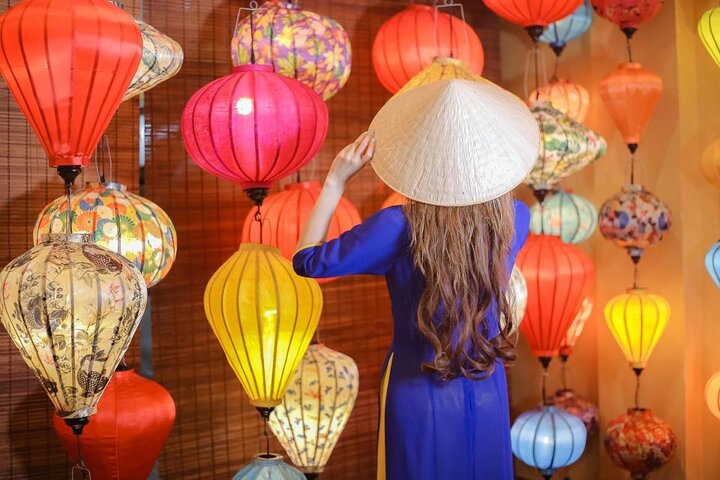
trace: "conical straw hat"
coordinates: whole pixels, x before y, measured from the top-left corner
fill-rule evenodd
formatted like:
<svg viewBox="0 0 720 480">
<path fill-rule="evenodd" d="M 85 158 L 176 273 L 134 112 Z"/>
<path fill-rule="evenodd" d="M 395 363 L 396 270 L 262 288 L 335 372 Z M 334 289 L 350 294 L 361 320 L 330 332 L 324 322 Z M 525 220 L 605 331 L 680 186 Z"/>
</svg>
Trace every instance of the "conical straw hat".
<svg viewBox="0 0 720 480">
<path fill-rule="evenodd" d="M 540 140 L 538 125 L 523 101 L 493 83 L 454 79 L 433 82 L 392 98 L 383 106 L 372 121 L 370 128 L 375 131 L 376 149 L 372 165 L 379 177 L 392 189 L 415 201 L 441 206 L 464 206 L 486 202 L 507 193 L 520 183 L 530 171 L 538 156 Z"/>
<path fill-rule="evenodd" d="M 453 79 L 473 80 L 481 82 L 489 82 L 481 76 L 472 72 L 468 66 L 460 60 L 449 57 L 436 57 L 431 64 L 426 67 L 410 79 L 395 95 L 399 95 L 416 88 L 427 84 L 442 80 Z"/>
</svg>

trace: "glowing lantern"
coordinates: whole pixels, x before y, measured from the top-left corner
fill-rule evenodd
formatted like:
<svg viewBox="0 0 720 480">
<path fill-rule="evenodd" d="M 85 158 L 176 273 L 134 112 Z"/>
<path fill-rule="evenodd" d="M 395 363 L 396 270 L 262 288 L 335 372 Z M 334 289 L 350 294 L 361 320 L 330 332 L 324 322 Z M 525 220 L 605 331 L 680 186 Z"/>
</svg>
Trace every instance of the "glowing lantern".
<svg viewBox="0 0 720 480">
<path fill-rule="evenodd" d="M 529 106 L 533 106 L 539 102 L 547 102 L 555 109 L 566 115 L 577 122 L 583 122 L 588 112 L 590 99 L 588 91 L 580 85 L 564 79 L 553 78 L 548 84 L 540 87 L 532 91 L 528 98 L 527 102 Z"/>
<path fill-rule="evenodd" d="M 589 294 L 594 282 L 594 267 L 590 258 L 579 248 L 562 242 L 558 236 L 530 234 L 526 243 L 517 256 L 516 264 L 520 269 L 527 283 L 528 291 L 528 301 L 524 320 L 521 326 L 521 330 L 529 342 L 533 354 L 539 358 L 544 365 L 548 364 L 552 356 L 556 355 L 566 333 L 582 306 L 582 302 Z"/>
<path fill-rule="evenodd" d="M 58 413 L 79 433 L 90 415 L 94 414 L 99 400 L 118 363 L 127 349 L 145 308 L 147 297 L 146 286 L 140 273 L 123 257 L 91 243 L 89 235 L 54 234 L 9 263 L 0 273 L 3 294 L 0 298 L 1 321 L 14 343 L 50 398 Z"/>
<path fill-rule="evenodd" d="M 714 244 L 707 253 L 705 257 L 705 263 L 706 269 L 714 282 L 719 289 L 720 287 L 720 240 Z"/>
<path fill-rule="evenodd" d="M 138 67 L 142 51 L 142 37 L 133 18 L 116 6 L 105 0 L 75 0 L 71 1 L 23 0 L 6 11 L 0 18 L 0 71 L 24 115 L 37 135 L 48 156 L 50 167 L 82 167 L 87 166 L 99 140 L 117 109 Z"/>
<path fill-rule="evenodd" d="M 235 372 L 250 400 L 264 415 L 281 402 L 288 385 L 308 346 L 317 325 L 322 308 L 322 293 L 316 281 L 296 275 L 290 262 L 281 256 L 279 249 L 265 245 L 246 243 L 215 272 L 207 284 L 204 301 L 207 318 L 226 355 L 228 361 Z"/>
<path fill-rule="evenodd" d="M 359 375 L 357 366 L 352 359 L 321 344 L 310 345 L 281 403 L 272 413 L 270 419 L 270 427 L 294 464 L 307 474 L 318 474 L 322 472 L 348 420 L 357 398 Z"/>
<path fill-rule="evenodd" d="M 584 0 L 570 15 L 549 25 L 545 31 L 540 37 L 539 40 L 550 45 L 557 56 L 560 56 L 567 43 L 579 37 L 589 30 L 592 24 L 592 8 L 590 4 L 590 0 Z"/>
<path fill-rule="evenodd" d="M 387 208 L 393 206 L 399 206 L 407 204 L 407 198 L 397 192 L 393 192 L 386 199 L 381 206 L 381 209 Z"/>
<path fill-rule="evenodd" d="M 631 153 L 635 152 L 652 115 L 655 110 L 663 88 L 662 78 L 652 71 L 645 69 L 638 63 L 624 63 L 619 65 L 618 69 L 604 77 L 600 85 L 600 93 L 614 123 L 622 135 Z"/>
<path fill-rule="evenodd" d="M 593 309 L 593 304 L 591 298 L 587 297 L 582 301 L 580 309 L 576 315 L 562 340 L 559 353 L 564 362 L 572 354 L 575 344 L 582 333 L 586 324 L 590 317 Z"/>
<path fill-rule="evenodd" d="M 705 389 L 705 396 L 708 408 L 716 418 L 720 419 L 720 372 L 716 372 L 707 382 Z"/>
<path fill-rule="evenodd" d="M 656 15 L 662 5 L 664 0 L 591 0 L 595 12 L 618 26 L 629 39 L 637 29 L 638 25 L 650 19 Z"/>
<path fill-rule="evenodd" d="M 658 295 L 650 293 L 642 289 L 628 289 L 628 293 L 619 295 L 613 298 L 606 304 L 604 313 L 607 324 L 613 336 L 632 368 L 639 374 L 645 367 L 667 324 L 670 313 L 670 306 L 666 299 Z"/>
<path fill-rule="evenodd" d="M 617 466 L 630 472 L 632 480 L 640 480 L 647 479 L 650 473 L 659 469 L 671 460 L 676 450 L 677 438 L 670 425 L 665 421 L 653 415 L 651 411 L 646 409 L 629 409 L 627 413 L 611 420 L 608 424 L 604 438 L 605 448 L 610 458 Z"/>
<path fill-rule="evenodd" d="M 496 14 L 508 21 L 519 25 L 525 28 L 532 37 L 537 40 L 549 24 L 556 22 L 566 17 L 571 14 L 582 4 L 583 0 L 557 0 L 549 2 L 542 0 L 484 0 L 485 5 Z"/>
<path fill-rule="evenodd" d="M 282 456 L 275 454 L 259 454 L 254 457 L 251 463 L 242 468 L 231 480 L 306 480 L 306 476 L 301 472 L 284 462 Z"/>
<path fill-rule="evenodd" d="M 448 57 L 436 57 L 430 65 L 426 67 L 410 79 L 395 95 L 399 95 L 418 87 L 441 80 L 457 79 L 487 82 L 483 77 L 478 74 L 473 73 L 467 65 L 460 60 Z"/>
<path fill-rule="evenodd" d="M 154 286 L 167 275 L 175 260 L 177 249 L 177 236 L 172 222 L 169 217 L 159 206 L 144 198 L 127 191 L 124 185 L 113 183 L 89 183 L 85 189 L 74 192 L 71 197 L 72 225 L 73 232 L 91 234 L 94 243 L 123 256 L 141 271 L 148 287 Z M 36 221 L 34 232 L 34 240 L 37 245 L 47 233 L 61 233 L 66 231 L 68 215 L 67 208 L 67 197 L 63 196 L 56 199 L 45 207 Z"/>
<path fill-rule="evenodd" d="M 563 389 L 557 391 L 553 398 L 553 405 L 558 409 L 568 413 L 574 416 L 583 422 L 587 432 L 587 436 L 591 436 L 598 430 L 599 420 L 599 411 L 598 407 L 580 396 L 573 389 Z"/>
<path fill-rule="evenodd" d="M 720 7 L 715 7 L 705 12 L 698 23 L 698 33 L 705 47 L 715 62 L 720 66 L 720 46 L 718 43 L 717 39 L 720 32 Z"/>
<path fill-rule="evenodd" d="M 513 312 L 512 324 L 513 323 L 512 333 L 514 333 L 520 325 L 524 317 L 527 304 L 527 299 L 528 293 L 527 284 L 523 275 L 518 267 L 514 266 L 511 274 L 508 288 L 509 296 L 512 302 Z M 505 317 L 501 316 L 500 321 L 503 327 L 506 321 Z"/>
<path fill-rule="evenodd" d="M 480 39 L 472 28 L 462 20 L 454 16 L 437 10 L 431 6 L 412 3 L 406 9 L 387 20 L 380 28 L 374 40 L 372 48 L 372 60 L 374 69 L 381 84 L 392 93 L 397 92 L 415 75 L 432 63 L 436 57 L 450 57 L 457 58 L 469 66 L 470 70 L 478 75 L 482 74 L 484 63 L 484 52 Z"/>
<path fill-rule="evenodd" d="M 646 248 L 660 242 L 664 237 L 672 224 L 672 220 L 670 212 L 660 199 L 653 194 L 645 190 L 642 185 L 635 184 L 624 186 L 621 192 L 605 202 L 600 209 L 599 218 L 599 230 L 605 238 L 612 241 L 618 246 L 626 249 L 635 263 L 639 262 Z"/>
<path fill-rule="evenodd" d="M 335 95 L 344 85 L 349 77 L 351 69 L 351 46 L 348 35 L 341 25 L 335 21 L 311 11 L 299 9 L 296 2 L 280 0 L 269 0 L 239 22 L 231 43 L 232 57 L 234 66 L 252 63 L 271 65 L 276 73 L 298 80 L 312 89 L 326 100 Z"/>
<path fill-rule="evenodd" d="M 540 410 L 531 410 L 520 415 L 513 424 L 511 430 L 511 443 L 513 454 L 527 465 L 537 468 L 546 479 L 550 479 L 556 470 L 574 463 L 584 451 L 587 435 L 586 429 L 582 421 L 570 414 L 551 406 L 546 405 Z"/>
<path fill-rule="evenodd" d="M 200 167 L 210 173 L 239 184 L 256 204 L 260 204 L 272 183 L 296 171 L 310 161 L 319 150 L 325 138 L 328 122 L 327 106 L 317 94 L 298 81 L 272 72 L 270 65 L 242 65 L 235 68 L 232 73 L 207 84 L 195 93 L 185 106 L 182 117 L 182 135 L 188 154 Z"/>
<path fill-rule="evenodd" d="M 702 173 L 707 181 L 714 186 L 720 188 L 720 140 L 716 140 L 705 148 L 702 155 L 701 162 Z"/>
<path fill-rule="evenodd" d="M 559 190 L 552 193 L 550 197 L 545 199 L 542 205 L 537 203 L 531 207 L 531 221 L 530 228 L 533 233 L 539 234 L 543 233 L 560 236 L 565 243 L 576 244 L 583 242 L 592 236 L 597 225 L 598 212 L 592 202 L 579 195 Z"/>
<path fill-rule="evenodd" d="M 118 370 L 113 375 L 102 398 L 99 403 L 97 413 L 83 431 L 82 456 L 94 480 L 144 479 L 148 477 L 173 426 L 176 411 L 174 402 L 167 390 L 157 383 L 138 375 L 131 369 Z M 60 417 L 54 416 L 53 426 L 69 456 L 75 461 L 79 460 L 76 437 Z"/>
</svg>

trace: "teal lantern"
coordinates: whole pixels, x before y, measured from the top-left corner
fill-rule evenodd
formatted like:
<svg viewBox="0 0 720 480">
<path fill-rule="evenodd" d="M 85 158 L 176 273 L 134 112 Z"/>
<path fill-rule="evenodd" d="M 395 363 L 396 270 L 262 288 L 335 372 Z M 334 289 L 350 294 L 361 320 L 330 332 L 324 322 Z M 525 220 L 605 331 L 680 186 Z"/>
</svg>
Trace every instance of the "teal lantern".
<svg viewBox="0 0 720 480">
<path fill-rule="evenodd" d="M 589 0 L 585 0 L 576 10 L 566 17 L 549 25 L 542 35 L 540 36 L 539 40 L 550 45 L 550 46 L 559 58 L 567 43 L 579 37 L 589 30 L 592 24 L 592 7 Z"/>
<path fill-rule="evenodd" d="M 713 280 L 717 287 L 720 288 L 720 240 L 714 244 L 707 253 L 705 257 L 705 265 L 708 272 L 710 276 Z"/>
<path fill-rule="evenodd" d="M 538 202 L 531 207 L 531 232 L 537 234 L 547 234 L 560 236 L 563 242 L 574 245 L 582 242 L 590 238 L 596 229 L 598 213 L 592 202 L 582 196 L 564 191 L 558 190 L 543 202 L 542 207 Z"/>
<path fill-rule="evenodd" d="M 254 457 L 251 463 L 242 468 L 231 480 L 306 480 L 305 475 L 301 472 L 284 462 L 282 456 L 275 454 L 269 453 L 267 454 L 259 454 Z"/>
</svg>

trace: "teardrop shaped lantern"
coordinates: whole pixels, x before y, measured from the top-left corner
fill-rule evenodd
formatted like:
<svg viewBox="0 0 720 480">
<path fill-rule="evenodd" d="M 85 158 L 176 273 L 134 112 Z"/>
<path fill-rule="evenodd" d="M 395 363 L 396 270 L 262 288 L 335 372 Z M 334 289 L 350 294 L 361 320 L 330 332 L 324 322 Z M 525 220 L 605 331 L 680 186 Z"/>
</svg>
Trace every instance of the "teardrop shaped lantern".
<svg viewBox="0 0 720 480">
<path fill-rule="evenodd" d="M 341 25 L 334 20 L 311 11 L 300 9 L 296 1 L 269 0 L 253 11 L 239 22 L 231 43 L 232 57 L 234 66 L 252 63 L 272 65 L 275 72 L 298 80 L 312 89 L 326 100 L 338 93 L 349 77 L 351 69 L 351 44 L 347 33 Z"/>
<path fill-rule="evenodd" d="M 158 205 L 140 196 L 127 191 L 125 185 L 114 183 L 88 183 L 85 189 L 73 192 L 70 200 L 73 232 L 91 234 L 94 243 L 123 256 L 141 271 L 148 287 L 154 286 L 168 274 L 175 260 L 177 249 L 177 235 L 171 219 Z M 49 203 L 43 210 L 36 221 L 33 236 L 36 245 L 47 233 L 61 233 L 66 231 L 68 218 L 67 205 L 67 197 L 63 196 Z"/>
<path fill-rule="evenodd" d="M 656 73 L 644 68 L 637 62 L 619 64 L 618 69 L 604 77 L 600 85 L 600 91 L 602 99 L 609 112 L 614 123 L 622 135 L 631 153 L 635 152 L 645 130 L 655 110 L 663 89 L 662 78 Z"/>
<path fill-rule="evenodd" d="M 206 287 L 204 300 L 206 316 L 230 363 L 252 404 L 265 415 L 281 402 L 292 376 L 303 357 L 318 323 L 323 303 L 320 287 L 315 280 L 298 276 L 289 261 L 282 256 L 279 249 L 265 245 L 246 243 L 213 274 Z"/>
<path fill-rule="evenodd" d="M 574 416 L 584 423 L 588 438 L 598 431 L 599 425 L 599 408 L 591 402 L 580 396 L 573 389 L 561 389 L 556 392 L 553 398 L 553 404 L 556 408 Z"/>
<path fill-rule="evenodd" d="M 320 344 L 314 344 L 309 347 L 280 405 L 276 407 L 270 417 L 270 427 L 294 464 L 303 472 L 310 475 L 322 473 L 353 409 L 358 392 L 359 373 L 356 363 L 348 356 Z"/>
<path fill-rule="evenodd" d="M 561 19 L 550 24 L 545 31 L 540 37 L 539 40 L 550 45 L 557 57 L 559 57 L 567 44 L 569 42 L 579 37 L 589 30 L 592 24 L 592 8 L 589 0 L 584 0 L 571 14 Z"/>
<path fill-rule="evenodd" d="M 306 480 L 306 476 L 301 472 L 284 462 L 282 456 L 270 453 L 271 454 L 259 454 L 254 456 L 252 462 L 244 467 L 234 476 L 232 480 Z"/>
<path fill-rule="evenodd" d="M 94 480 L 144 479 L 149 476 L 159 456 L 173 425 L 176 413 L 175 404 L 167 390 L 160 385 L 137 374 L 131 369 L 119 369 L 113 375 L 99 403 L 97 413 L 83 431 L 82 450 L 83 459 Z M 71 459 L 76 463 L 79 459 L 77 441 L 72 431 L 57 415 L 53 417 L 53 426 L 61 442 Z"/>
<path fill-rule="evenodd" d="M 532 106 L 539 102 L 547 102 L 555 109 L 561 112 L 577 122 L 582 123 L 587 115 L 590 103 L 590 99 L 588 91 L 582 86 L 565 79 L 552 78 L 548 84 L 537 88 L 531 92 L 527 100 L 527 105 Z"/>
<path fill-rule="evenodd" d="M 632 480 L 643 480 L 648 479 L 649 474 L 661 468 L 671 460 L 676 450 L 677 438 L 670 425 L 665 421 L 653 415 L 652 411 L 645 409 L 629 409 L 626 414 L 621 415 L 608 422 L 604 438 L 605 449 L 613 462 L 619 467 L 630 472 Z"/>
<path fill-rule="evenodd" d="M 515 265 L 512 270 L 508 288 L 508 295 L 511 300 L 513 309 L 512 328 L 511 333 L 514 333 L 520 326 L 525 315 L 528 297 L 528 290 L 526 281 L 520 269 Z M 505 316 L 500 317 L 501 326 L 504 328 L 506 321 Z"/>
<path fill-rule="evenodd" d="M 561 20 L 571 14 L 582 5 L 583 0 L 556 0 L 552 1 L 538 0 L 484 0 L 485 5 L 496 14 L 508 21 L 524 27 L 535 40 L 539 39 L 546 27 L 552 23 Z"/>
<path fill-rule="evenodd" d="M 412 2 L 407 8 L 388 19 L 380 28 L 373 42 L 372 51 L 372 63 L 379 81 L 389 92 L 394 93 L 401 89 L 411 78 L 433 62 L 436 57 L 452 57 L 461 60 L 476 74 L 482 74 L 484 63 L 484 53 L 482 43 L 472 27 L 459 18 L 441 11 L 431 6 Z"/>
<path fill-rule="evenodd" d="M 698 33 L 706 49 L 718 66 L 720 66 L 720 45 L 717 40 L 717 39 L 720 34 L 720 7 L 714 7 L 704 13 L 700 19 L 697 27 Z"/>
<path fill-rule="evenodd" d="M 147 295 L 145 283 L 139 271 L 123 257 L 93 244 L 89 235 L 51 234 L 42 242 L 9 263 L 0 273 L 3 294 L 0 298 L 0 318 L 12 340 L 50 398 L 58 414 L 79 433 L 90 415 L 94 414 L 99 400 L 118 363 L 127 349 L 146 306 Z"/>
<path fill-rule="evenodd" d="M 644 189 L 643 185 L 634 184 L 624 186 L 621 192 L 605 202 L 600 209 L 599 218 L 599 230 L 605 238 L 613 242 L 618 246 L 627 250 L 634 263 L 639 262 L 646 248 L 660 242 L 665 236 L 672 224 L 672 218 L 669 210 L 658 197 Z"/>
<path fill-rule="evenodd" d="M 705 397 L 707 405 L 712 414 L 717 418 L 720 419 L 720 372 L 717 372 L 711 377 L 706 384 L 705 391 Z"/>
<path fill-rule="evenodd" d="M 567 361 L 568 357 L 572 355 L 575 344 L 582 333 L 587 322 L 591 316 L 593 309 L 593 303 L 591 297 L 587 297 L 582 301 L 580 309 L 576 315 L 562 340 L 559 353 L 563 361 Z"/>
<path fill-rule="evenodd" d="M 583 422 L 574 416 L 555 407 L 545 405 L 542 409 L 528 411 L 520 415 L 513 424 L 511 430 L 511 446 L 514 455 L 524 463 L 539 470 L 545 479 L 550 479 L 557 469 L 567 466 L 578 460 L 585 448 L 587 433 Z"/>
<path fill-rule="evenodd" d="M 530 229 L 532 233 L 539 234 L 544 233 L 552 235 L 559 235 L 563 242 L 573 244 L 578 244 L 590 238 L 596 229 L 598 212 L 593 204 L 587 199 L 579 195 L 561 190 L 557 190 L 549 197 L 543 200 L 543 204 L 536 203 L 531 208 L 531 220 Z"/>
<path fill-rule="evenodd" d="M 557 354 L 564 337 L 593 286 L 595 271 L 592 261 L 583 251 L 576 247 L 562 242 L 558 236 L 530 234 L 525 245 L 518 254 L 516 264 L 520 269 L 527 283 L 528 291 L 528 301 L 524 320 L 520 328 L 529 343 L 533 353 L 545 366 Z"/>
<path fill-rule="evenodd" d="M 717 287 L 720 288 L 720 241 L 718 241 L 709 249 L 705 257 L 705 263 L 706 269 L 708 273 Z"/>
<path fill-rule="evenodd" d="M 606 305 L 604 313 L 607 324 L 614 338 L 633 370 L 638 374 L 645 368 L 648 361 L 664 331 L 670 315 L 670 306 L 666 299 L 643 289 L 634 288 L 625 293 L 612 298 Z"/>
<path fill-rule="evenodd" d="M 631 38 L 634 33 L 640 24 L 652 18 L 659 12 L 664 0 L 592 0 L 592 5 L 596 13 L 615 24 L 619 26 L 627 38 Z"/>
<path fill-rule="evenodd" d="M 381 209 L 387 208 L 393 206 L 401 206 L 407 204 L 407 198 L 401 194 L 397 192 L 392 192 L 383 203 L 381 206 Z"/>
<path fill-rule="evenodd" d="M 438 81 L 451 79 L 472 80 L 476 81 L 487 82 L 482 76 L 473 72 L 468 65 L 458 59 L 447 57 L 436 57 L 431 64 L 426 67 L 410 79 L 395 95 L 399 95 L 418 87 Z"/>
<path fill-rule="evenodd" d="M 239 184 L 256 204 L 261 203 L 272 183 L 296 171 L 309 162 L 319 150 L 325 138 L 328 124 L 328 110 L 321 97 L 297 80 L 273 73 L 271 65 L 242 65 L 235 68 L 232 73 L 211 82 L 196 92 L 187 103 L 183 112 L 181 127 L 186 150 L 195 163 L 207 172 Z"/>
<path fill-rule="evenodd" d="M 78 168 L 87 166 L 99 140 L 115 113 L 138 67 L 142 51 L 142 37 L 134 19 L 118 7 L 105 0 L 75 0 L 71 1 L 23 0 L 7 10 L 0 18 L 0 71 L 23 114 L 35 132 L 49 159 L 50 167 Z"/>
<path fill-rule="evenodd" d="M 703 175 L 708 182 L 714 186 L 720 188 L 720 140 L 715 140 L 703 150 L 703 153 L 701 159 L 701 167 Z"/>
</svg>

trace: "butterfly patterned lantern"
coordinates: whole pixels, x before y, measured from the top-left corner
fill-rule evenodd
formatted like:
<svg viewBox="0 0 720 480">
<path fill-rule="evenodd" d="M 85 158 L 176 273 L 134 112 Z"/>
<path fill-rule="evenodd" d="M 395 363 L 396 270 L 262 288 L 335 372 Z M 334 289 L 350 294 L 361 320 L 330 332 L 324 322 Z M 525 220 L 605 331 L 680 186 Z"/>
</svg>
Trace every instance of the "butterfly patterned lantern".
<svg viewBox="0 0 720 480">
<path fill-rule="evenodd" d="M 557 57 L 561 55 L 567 43 L 579 37 L 589 30 L 592 24 L 592 7 L 589 0 L 584 0 L 571 14 L 555 22 L 551 23 L 540 37 L 539 40 L 544 43 L 549 44 Z"/>
<path fill-rule="evenodd" d="M 284 462 L 282 456 L 270 453 L 256 455 L 253 459 L 251 463 L 242 468 L 231 480 L 306 480 L 306 476 L 301 472 Z"/>
<path fill-rule="evenodd" d="M 632 37 L 640 24 L 652 18 L 659 12 L 664 0 L 591 0 L 592 5 L 596 13 L 615 24 L 619 26 L 628 39 Z"/>
<path fill-rule="evenodd" d="M 531 107 L 539 102 L 547 102 L 555 109 L 561 112 L 576 121 L 582 123 L 587 115 L 589 109 L 590 101 L 589 93 L 583 86 L 565 79 L 553 78 L 548 84 L 539 87 L 532 91 L 527 100 L 527 104 Z"/>
<path fill-rule="evenodd" d="M 485 5 L 496 14 L 508 21 L 524 27 L 536 42 L 549 25 L 566 17 L 582 5 L 583 0 L 557 0 L 548 2 L 544 0 L 484 0 Z"/>
<path fill-rule="evenodd" d="M 537 203 L 531 207 L 531 220 L 530 229 L 532 233 L 539 234 L 543 233 L 560 236 L 563 242 L 571 244 L 578 244 L 590 238 L 596 229 L 598 212 L 592 202 L 580 195 L 559 190 L 552 193 L 552 195 L 545 199 L 542 205 Z"/>
</svg>

